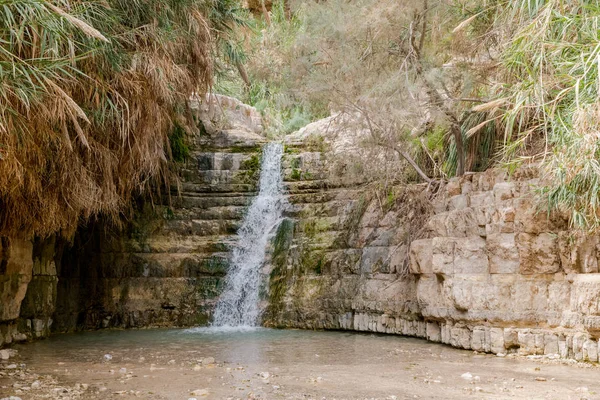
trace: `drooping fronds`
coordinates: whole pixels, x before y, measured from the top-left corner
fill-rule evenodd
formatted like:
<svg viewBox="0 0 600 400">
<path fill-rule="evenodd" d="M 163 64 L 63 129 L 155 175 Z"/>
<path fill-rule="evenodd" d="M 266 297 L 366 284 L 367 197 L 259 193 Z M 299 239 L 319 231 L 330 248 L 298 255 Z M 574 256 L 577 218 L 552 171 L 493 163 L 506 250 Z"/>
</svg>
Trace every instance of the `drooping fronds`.
<svg viewBox="0 0 600 400">
<path fill-rule="evenodd" d="M 600 228 L 600 110 L 599 106 L 600 92 L 600 2 L 593 0 L 576 0 L 572 1 L 554 0 L 512 0 L 498 9 L 498 24 L 513 27 L 505 34 L 506 46 L 502 53 L 502 63 L 505 73 L 498 87 L 498 97 L 506 99 L 504 109 L 506 156 L 509 160 L 519 148 L 537 138 L 540 143 L 535 149 L 545 161 L 544 187 L 541 191 L 550 211 L 555 210 L 570 214 L 572 224 L 577 227 L 593 230 Z"/>
<path fill-rule="evenodd" d="M 135 0 L 94 1 L 90 0 L 0 0 L 0 235 L 45 235 L 60 231 L 67 236 L 73 232 L 80 219 L 103 213 L 117 221 L 134 192 L 147 188 L 151 182 L 165 178 L 170 151 L 167 136 L 177 122 L 185 126 L 186 122 L 182 117 L 190 92 L 206 90 L 211 80 L 211 43 L 210 22 L 204 15 L 204 3 L 190 0 L 143 1 Z"/>
</svg>

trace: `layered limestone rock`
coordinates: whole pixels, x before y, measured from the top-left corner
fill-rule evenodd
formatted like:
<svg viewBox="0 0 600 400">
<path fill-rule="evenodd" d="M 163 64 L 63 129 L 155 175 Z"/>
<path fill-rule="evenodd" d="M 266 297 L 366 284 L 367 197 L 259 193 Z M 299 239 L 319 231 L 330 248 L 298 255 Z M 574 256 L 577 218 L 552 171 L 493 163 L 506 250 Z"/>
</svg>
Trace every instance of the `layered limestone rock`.
<svg viewBox="0 0 600 400">
<path fill-rule="evenodd" d="M 510 177 L 503 171 L 493 170 L 452 179 L 430 203 L 423 186 L 397 187 L 389 197 L 366 187 L 331 177 L 331 163 L 324 158 L 331 153 L 309 148 L 315 142 L 314 133 L 296 135 L 305 143 L 295 142 L 286 155 L 286 179 L 293 208 L 274 241 L 270 262 L 272 269 L 270 289 L 271 306 L 265 322 L 273 326 L 356 330 L 416 336 L 462 348 L 488 352 L 552 356 L 598 362 L 600 278 L 598 271 L 600 238 L 569 232 L 565 218 L 540 212 L 536 207 L 533 189 L 538 182 L 536 167 L 523 168 Z M 325 125 L 321 125 L 323 140 L 329 146 Z"/>
<path fill-rule="evenodd" d="M 271 256 L 270 305 L 264 321 L 268 326 L 371 331 L 413 335 L 425 329 L 418 309 L 415 276 L 409 274 L 409 246 L 412 239 L 423 234 L 423 226 L 429 212 L 429 203 L 423 192 L 424 187 L 394 187 L 385 192 L 367 184 L 359 170 L 360 148 L 355 144 L 364 130 L 360 129 L 352 131 L 353 140 L 342 134 L 348 120 L 332 117 L 308 126 L 289 138 L 284 159 L 284 176 L 292 207 L 274 240 Z"/>
<path fill-rule="evenodd" d="M 26 295 L 28 284 L 32 280 L 33 268 L 33 256 L 32 258 L 33 245 L 31 241 L 20 238 L 12 238 L 2 237 L 0 240 L 0 346 L 11 343 L 14 340 L 25 340 L 24 334 L 18 332 L 18 320 L 21 309 L 21 304 Z"/>
<path fill-rule="evenodd" d="M 288 138 L 282 165 L 290 206 L 271 244 L 263 272 L 270 278 L 262 296 L 269 299 L 263 321 L 267 326 L 353 330 L 416 336 L 462 348 L 495 353 L 543 354 L 585 361 L 598 361 L 600 330 L 600 237 L 570 232 L 564 218 L 538 211 L 532 189 L 539 181 L 536 168 L 524 168 L 509 177 L 505 172 L 493 170 L 450 180 L 434 197 L 426 185 L 397 186 L 383 190 L 367 182 L 365 170 L 373 176 L 386 159 L 365 157 L 358 143 L 366 132 L 363 127 L 347 133 L 347 120 L 334 117 L 310 125 Z M 230 248 L 244 213 L 256 191 L 261 146 L 266 142 L 258 112 L 228 97 L 218 96 L 192 103 L 202 124 L 201 132 L 192 140 L 190 158 L 179 166 L 180 185 L 161 200 L 139 202 L 137 216 L 126 233 L 114 233 L 99 221 L 81 230 L 72 246 L 65 248 L 53 238 L 44 240 L 2 239 L 0 253 L 0 344 L 48 335 L 50 329 L 60 331 L 109 327 L 183 326 L 208 323 L 226 273 Z"/>
<path fill-rule="evenodd" d="M 500 353 L 543 354 L 588 361 L 598 361 L 598 309 L 594 305 L 600 295 L 600 276 L 598 270 L 597 238 L 570 232 L 565 219 L 558 215 L 549 215 L 537 209 L 533 189 L 538 182 L 536 168 L 525 168 L 509 178 L 504 171 L 495 171 L 470 175 L 449 181 L 444 195 L 434 203 L 435 213 L 427 222 L 428 238 L 414 241 L 411 246 L 411 273 L 418 277 L 417 292 L 420 312 L 424 321 L 439 326 L 441 342 L 468 349 Z"/>
</svg>

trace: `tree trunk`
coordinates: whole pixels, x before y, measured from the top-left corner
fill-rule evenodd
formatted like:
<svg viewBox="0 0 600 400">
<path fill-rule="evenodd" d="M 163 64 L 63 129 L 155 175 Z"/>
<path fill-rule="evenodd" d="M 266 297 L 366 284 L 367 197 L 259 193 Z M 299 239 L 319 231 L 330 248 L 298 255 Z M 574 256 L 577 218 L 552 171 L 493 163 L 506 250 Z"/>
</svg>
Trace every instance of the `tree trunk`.
<svg viewBox="0 0 600 400">
<path fill-rule="evenodd" d="M 424 0 L 424 10 L 421 19 L 421 35 L 420 42 L 417 46 L 415 43 L 414 29 L 411 27 L 411 33 L 410 44 L 413 51 L 415 72 L 421 79 L 425 85 L 427 95 L 431 104 L 436 107 L 445 114 L 451 124 L 451 132 L 455 140 L 457 155 L 457 165 L 456 176 L 462 176 L 465 172 L 465 161 L 464 146 L 462 138 L 462 134 L 460 124 L 456 116 L 444 102 L 443 98 L 431 82 L 429 82 L 425 76 L 421 59 L 421 53 L 426 32 L 426 20 L 428 1 Z M 414 22 L 418 25 L 419 21 L 415 18 Z"/>
<path fill-rule="evenodd" d="M 428 183 L 432 183 L 432 179 L 427 176 L 424 172 L 413 159 L 409 154 L 398 147 L 394 145 L 393 149 L 405 159 L 415 170 L 420 177 Z"/>
<path fill-rule="evenodd" d="M 265 4 L 265 0 L 261 0 L 261 4 L 262 12 L 264 16 L 267 26 L 269 26 L 271 25 L 271 21 L 270 16 L 267 9 Z"/>
<path fill-rule="evenodd" d="M 236 65 L 236 66 L 243 81 L 246 87 L 246 88 L 250 88 L 251 84 L 246 70 L 244 66 L 241 62 L 237 62 Z"/>
</svg>

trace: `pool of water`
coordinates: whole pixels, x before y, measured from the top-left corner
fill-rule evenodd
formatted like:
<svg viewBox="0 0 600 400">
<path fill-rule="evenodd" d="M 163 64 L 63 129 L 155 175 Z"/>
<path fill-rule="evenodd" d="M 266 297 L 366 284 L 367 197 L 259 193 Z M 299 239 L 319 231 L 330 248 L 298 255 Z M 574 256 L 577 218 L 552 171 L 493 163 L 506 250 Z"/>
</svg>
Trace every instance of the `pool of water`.
<svg viewBox="0 0 600 400">
<path fill-rule="evenodd" d="M 19 352 L 18 361 L 26 365 L 26 378 L 0 376 L 0 387 L 4 386 L 5 395 L 13 395 L 9 383 L 30 384 L 29 380 L 51 377 L 55 380 L 35 390 L 21 390 L 21 398 L 65 398 L 104 399 L 108 398 L 187 399 L 191 398 L 230 399 L 260 398 L 265 399 L 398 399 L 419 398 L 430 399 L 495 398 L 560 399 L 599 398 L 598 368 L 590 365 L 549 364 L 523 359 L 476 354 L 417 339 L 386 335 L 290 330 L 275 330 L 260 328 L 238 331 L 198 328 L 194 329 L 160 330 L 104 331 L 57 335 L 45 340 L 15 347 Z M 56 393 L 56 387 L 74 388 L 85 384 L 85 391 L 67 390 L 58 397 L 40 397 L 46 393 Z M 468 379 L 462 376 L 468 372 L 473 377 Z"/>
</svg>

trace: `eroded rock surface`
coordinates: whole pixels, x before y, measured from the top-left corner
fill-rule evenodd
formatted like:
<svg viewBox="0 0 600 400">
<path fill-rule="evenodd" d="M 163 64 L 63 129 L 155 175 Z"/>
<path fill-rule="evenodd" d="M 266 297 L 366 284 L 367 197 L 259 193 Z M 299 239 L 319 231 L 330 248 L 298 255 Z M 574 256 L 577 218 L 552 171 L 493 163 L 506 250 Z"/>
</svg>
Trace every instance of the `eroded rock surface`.
<svg viewBox="0 0 600 400">
<path fill-rule="evenodd" d="M 294 210 L 285 232 L 280 235 L 287 238 L 274 246 L 271 305 L 268 323 L 277 326 L 352 330 L 392 333 L 421 337 L 467 349 L 505 354 L 514 352 L 524 355 L 551 355 L 588 361 L 598 361 L 600 275 L 598 271 L 598 237 L 569 232 L 565 218 L 558 215 L 548 216 L 537 209 L 532 188 L 539 182 L 535 167 L 523 168 L 511 177 L 499 170 L 467 175 L 450 181 L 428 207 L 424 187 L 414 186 L 394 189 L 394 202 L 389 203 L 369 187 L 332 185 L 330 180 L 317 181 L 314 176 L 327 176 L 326 154 L 307 151 L 298 146 L 297 154 L 288 154 L 288 162 L 293 172 L 286 175 Z M 306 161 L 320 158 L 321 164 L 316 168 Z"/>
</svg>

